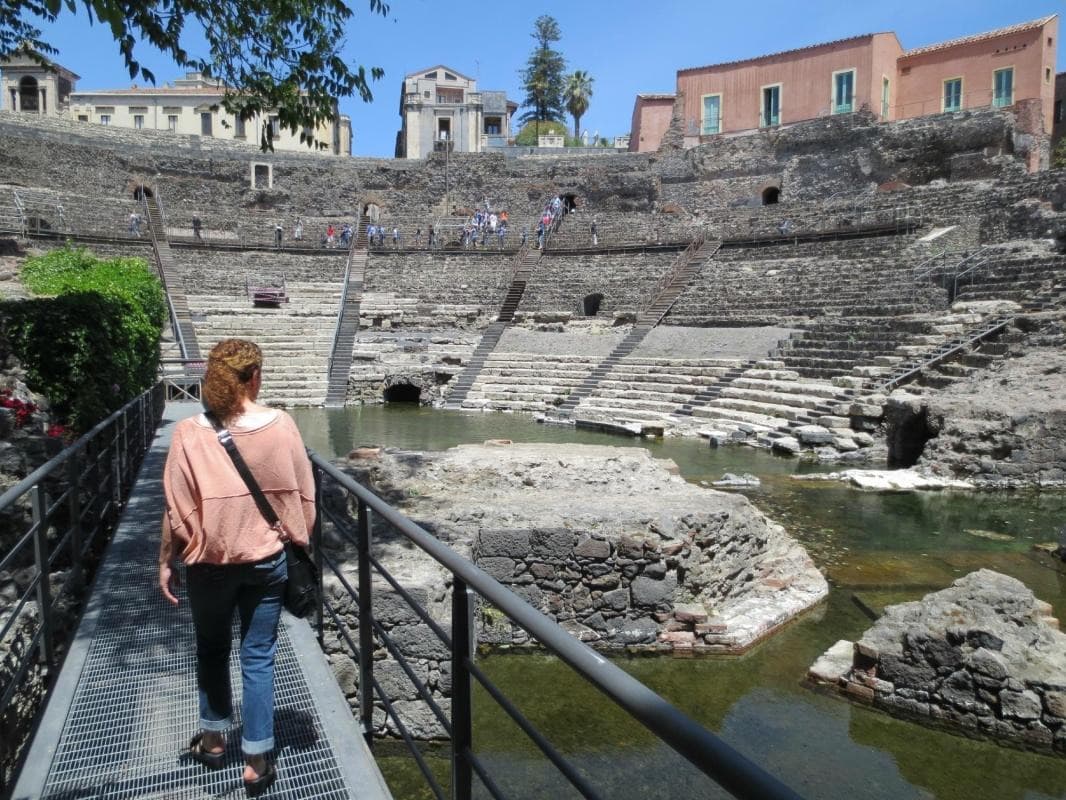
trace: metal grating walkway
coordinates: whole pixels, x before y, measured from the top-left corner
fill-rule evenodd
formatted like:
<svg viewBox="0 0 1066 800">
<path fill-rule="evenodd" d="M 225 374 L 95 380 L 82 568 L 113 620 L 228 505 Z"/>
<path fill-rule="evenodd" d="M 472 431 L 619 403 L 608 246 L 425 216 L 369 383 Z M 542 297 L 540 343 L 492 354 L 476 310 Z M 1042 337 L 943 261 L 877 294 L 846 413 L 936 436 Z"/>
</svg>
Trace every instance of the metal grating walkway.
<svg viewBox="0 0 1066 800">
<path fill-rule="evenodd" d="M 182 753 L 197 727 L 194 641 L 187 601 L 175 608 L 164 602 L 155 582 L 162 501 L 162 470 L 174 422 L 199 410 L 195 404 L 170 404 L 97 578 L 92 595 L 17 784 L 14 797 L 52 800 L 142 798 L 243 798 L 238 727 L 229 736 L 226 768 L 212 772 Z M 390 795 L 308 624 L 283 615 L 275 678 L 278 781 L 263 798 L 386 798 Z M 231 663 L 235 703 L 239 710 L 240 674 L 235 645 Z"/>
</svg>

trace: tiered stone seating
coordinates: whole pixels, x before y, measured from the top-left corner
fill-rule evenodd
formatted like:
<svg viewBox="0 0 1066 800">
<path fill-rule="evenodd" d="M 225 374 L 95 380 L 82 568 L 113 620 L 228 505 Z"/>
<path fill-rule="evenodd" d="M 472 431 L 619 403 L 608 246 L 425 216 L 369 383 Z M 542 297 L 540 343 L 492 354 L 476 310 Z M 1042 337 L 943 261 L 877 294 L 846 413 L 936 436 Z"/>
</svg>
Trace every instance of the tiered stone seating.
<svg viewBox="0 0 1066 800">
<path fill-rule="evenodd" d="M 538 353 L 492 352 L 462 404 L 462 408 L 473 409 L 535 412 L 550 411 L 562 403 L 574 388 L 580 384 L 600 361 L 599 357 L 556 355 Z"/>
<path fill-rule="evenodd" d="M 582 302 L 586 296 L 598 293 L 603 295 L 597 316 L 606 317 L 622 314 L 637 314 L 653 297 L 655 288 L 677 258 L 677 250 L 640 253 L 564 254 L 549 250 L 541 259 L 531 277 L 518 308 L 519 317 L 545 313 L 583 315 Z"/>
<path fill-rule="evenodd" d="M 88 196 L 66 191 L 47 188 L 16 186 L 0 186 L 0 209 L 8 209 L 12 219 L 17 219 L 15 196 L 17 192 L 29 221 L 28 232 L 57 233 L 74 233 L 86 236 L 115 237 L 127 237 L 130 213 L 136 213 L 144 218 L 144 208 L 142 203 L 129 197 L 110 197 Z M 141 236 L 146 236 L 146 222 L 141 223 Z"/>
<path fill-rule="evenodd" d="M 805 379 L 780 361 L 768 359 L 759 362 L 721 389 L 718 397 L 701 406 L 692 409 L 692 417 L 706 429 L 743 441 L 752 440 L 767 445 L 792 426 L 815 423 L 831 427 L 848 427 L 848 419 L 840 414 L 840 404 L 848 401 L 854 393 L 852 389 L 833 385 L 829 382 Z"/>
<path fill-rule="evenodd" d="M 890 317 L 946 306 L 946 292 L 935 286 L 914 287 L 911 259 L 908 254 L 882 255 L 898 243 L 893 236 L 826 243 L 814 242 L 804 244 L 746 248 L 722 248 L 709 270 L 705 268 L 674 305 L 663 323 L 699 327 L 781 323 L 789 320 L 792 324 L 827 315 L 840 316 Z"/>
<path fill-rule="evenodd" d="M 513 256 L 496 252 L 470 252 L 444 253 L 415 251 L 388 253 L 372 252 L 367 263 L 363 297 L 360 310 L 361 327 L 413 327 L 417 328 L 484 327 L 495 317 L 510 285 Z"/>
<path fill-rule="evenodd" d="M 1033 254 L 999 256 L 992 253 L 986 265 L 976 267 L 973 272 L 958 279 L 957 301 L 990 300 L 1010 300 L 1023 304 L 1047 285 L 1066 278 L 1066 257 L 1053 255 Z"/>
<path fill-rule="evenodd" d="M 261 401 L 267 404 L 293 406 L 320 405 L 323 401 L 327 386 L 327 368 L 339 306 L 342 285 L 340 281 L 296 281 L 287 281 L 290 300 L 279 308 L 255 308 L 242 294 L 224 293 L 200 294 L 189 293 L 188 302 L 193 313 L 197 337 L 205 353 L 221 339 L 234 337 L 253 340 L 262 348 L 264 356 L 264 374 Z"/>
<path fill-rule="evenodd" d="M 184 248 L 175 251 L 184 275 L 189 308 L 192 313 L 197 337 L 204 353 L 220 339 L 232 337 L 251 339 L 263 348 L 265 363 L 262 398 L 264 402 L 281 405 L 318 405 L 323 402 L 327 385 L 327 367 L 339 310 L 342 290 L 344 259 L 339 257 L 267 251 L 219 252 L 206 249 Z M 281 279 L 285 279 L 289 300 L 276 308 L 255 308 L 247 294 L 246 284 Z"/>
<path fill-rule="evenodd" d="M 900 360 L 899 348 L 909 346 L 925 346 L 940 340 L 928 319 L 848 316 L 834 319 L 824 318 L 803 324 L 802 331 L 784 342 L 773 353 L 773 358 L 780 360 L 790 370 L 805 379 L 829 379 L 853 374 L 856 367 L 862 365 L 886 367 Z"/>
<path fill-rule="evenodd" d="M 592 394 L 581 401 L 573 415 L 577 419 L 607 420 L 615 422 L 642 421 L 654 421 L 676 426 L 682 422 L 674 417 L 684 408 L 693 404 L 699 394 L 720 383 L 725 376 L 741 362 L 737 359 L 681 359 L 626 356 L 597 385 Z"/>
</svg>

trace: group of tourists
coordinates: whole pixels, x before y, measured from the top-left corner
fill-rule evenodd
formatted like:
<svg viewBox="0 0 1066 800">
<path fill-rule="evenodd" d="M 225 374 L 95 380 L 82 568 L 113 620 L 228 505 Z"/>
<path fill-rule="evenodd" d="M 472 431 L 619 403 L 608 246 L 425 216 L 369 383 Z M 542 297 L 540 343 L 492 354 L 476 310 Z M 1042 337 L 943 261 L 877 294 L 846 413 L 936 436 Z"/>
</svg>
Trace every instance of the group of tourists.
<svg viewBox="0 0 1066 800">
<path fill-rule="evenodd" d="M 387 239 L 390 235 L 387 230 L 386 226 L 381 225 L 369 224 L 367 229 L 368 245 L 380 248 L 384 247 Z M 398 226 L 394 226 L 391 231 L 391 241 L 394 248 L 400 247 L 402 236 Z M 421 229 L 419 228 L 416 234 L 416 239 L 421 240 Z"/>
<path fill-rule="evenodd" d="M 565 212 L 564 205 L 562 197 L 557 195 L 548 201 L 545 205 L 538 222 L 537 231 L 537 248 L 542 250 L 546 235 L 554 228 Z"/>
<path fill-rule="evenodd" d="M 498 247 L 502 249 L 505 243 L 509 224 L 509 214 L 506 210 L 498 212 L 483 210 L 479 208 L 474 213 L 470 220 L 459 229 L 458 238 L 458 244 L 464 248 L 481 247 L 489 246 L 495 238 Z"/>
</svg>

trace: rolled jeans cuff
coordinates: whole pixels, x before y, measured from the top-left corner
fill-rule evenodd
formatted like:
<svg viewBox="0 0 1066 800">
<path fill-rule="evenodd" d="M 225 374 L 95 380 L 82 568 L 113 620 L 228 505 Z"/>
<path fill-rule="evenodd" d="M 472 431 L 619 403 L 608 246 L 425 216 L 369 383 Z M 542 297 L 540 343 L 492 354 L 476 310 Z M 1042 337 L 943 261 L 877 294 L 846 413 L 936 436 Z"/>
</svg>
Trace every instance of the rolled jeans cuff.
<svg viewBox="0 0 1066 800">
<path fill-rule="evenodd" d="M 250 756 L 262 755 L 273 750 L 275 745 L 274 737 L 272 736 L 265 739 L 256 741 L 250 741 L 242 737 L 241 746 L 243 754 Z"/>
<path fill-rule="evenodd" d="M 224 732 L 232 727 L 232 716 L 217 720 L 213 720 L 202 718 L 200 720 L 200 726 L 201 730 L 215 732 Z"/>
</svg>

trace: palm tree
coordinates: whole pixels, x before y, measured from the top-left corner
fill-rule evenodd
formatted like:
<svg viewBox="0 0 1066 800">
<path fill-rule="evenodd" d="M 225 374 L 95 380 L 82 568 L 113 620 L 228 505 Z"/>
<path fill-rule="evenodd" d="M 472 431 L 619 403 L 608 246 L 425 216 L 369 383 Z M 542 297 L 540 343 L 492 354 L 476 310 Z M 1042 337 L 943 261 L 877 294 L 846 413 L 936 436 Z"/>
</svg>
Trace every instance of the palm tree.
<svg viewBox="0 0 1066 800">
<path fill-rule="evenodd" d="M 567 109 L 574 119 L 574 138 L 579 138 L 580 119 L 587 112 L 589 105 L 589 99 L 592 95 L 593 77 L 583 70 L 577 70 L 568 76 L 564 93 Z"/>
</svg>

